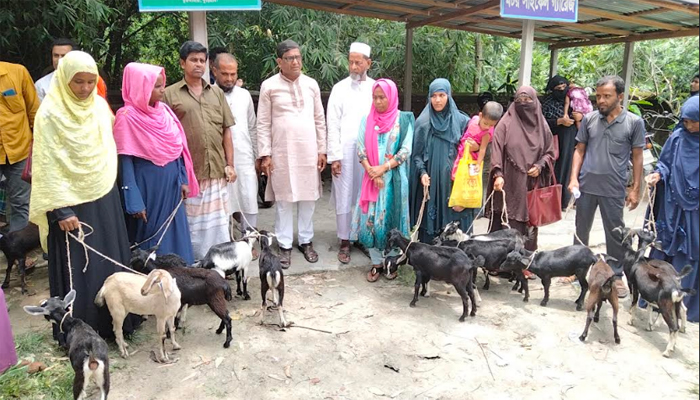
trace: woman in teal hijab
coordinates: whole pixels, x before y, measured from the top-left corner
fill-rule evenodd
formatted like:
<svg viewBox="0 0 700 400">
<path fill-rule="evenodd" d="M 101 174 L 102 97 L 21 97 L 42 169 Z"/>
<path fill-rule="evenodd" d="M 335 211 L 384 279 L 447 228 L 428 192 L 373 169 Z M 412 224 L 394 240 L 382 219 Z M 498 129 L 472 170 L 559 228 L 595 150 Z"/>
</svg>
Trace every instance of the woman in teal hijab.
<svg viewBox="0 0 700 400">
<path fill-rule="evenodd" d="M 460 141 L 470 119 L 458 109 L 452 97 L 451 86 L 448 80 L 440 78 L 430 83 L 428 103 L 416 121 L 414 136 L 411 170 L 411 224 L 415 225 L 422 203 L 424 186 L 429 187 L 429 195 L 419 232 L 420 242 L 431 243 L 433 239 L 447 223 L 460 219 L 463 231 L 468 229 L 473 220 L 473 210 L 467 209 L 458 213 L 448 206 L 452 185 L 451 173 L 453 164 L 458 152 Z"/>
</svg>

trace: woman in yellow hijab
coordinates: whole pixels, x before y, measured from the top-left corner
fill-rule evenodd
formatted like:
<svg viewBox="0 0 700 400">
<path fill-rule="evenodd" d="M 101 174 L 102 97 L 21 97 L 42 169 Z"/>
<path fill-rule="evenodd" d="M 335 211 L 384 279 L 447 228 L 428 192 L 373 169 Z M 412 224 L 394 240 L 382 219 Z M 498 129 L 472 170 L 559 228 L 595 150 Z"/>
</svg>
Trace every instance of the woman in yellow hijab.
<svg viewBox="0 0 700 400">
<path fill-rule="evenodd" d="M 49 90 L 36 115 L 34 134 L 30 220 L 39 226 L 43 248 L 49 252 L 49 279 L 51 296 L 65 296 L 70 290 L 69 265 L 72 271 L 73 287 L 78 293 L 73 306 L 73 316 L 81 319 L 90 325 L 102 336 L 113 336 L 110 313 L 107 308 L 98 308 L 93 301 L 106 278 L 116 272 L 120 272 L 120 268 L 91 252 L 87 259 L 82 245 L 70 237 L 70 264 L 66 247 L 67 231 L 76 234 L 81 226 L 86 235 L 85 242 L 102 253 L 123 264 L 128 264 L 130 258 L 129 245 L 119 193 L 115 185 L 117 174 L 117 154 L 112 132 L 113 116 L 106 101 L 97 95 L 98 70 L 95 61 L 89 54 L 79 51 L 71 51 L 61 60 Z M 132 318 L 125 326 L 125 331 L 131 331 L 139 320 Z M 54 337 L 62 344 L 64 339 L 54 325 Z"/>
</svg>

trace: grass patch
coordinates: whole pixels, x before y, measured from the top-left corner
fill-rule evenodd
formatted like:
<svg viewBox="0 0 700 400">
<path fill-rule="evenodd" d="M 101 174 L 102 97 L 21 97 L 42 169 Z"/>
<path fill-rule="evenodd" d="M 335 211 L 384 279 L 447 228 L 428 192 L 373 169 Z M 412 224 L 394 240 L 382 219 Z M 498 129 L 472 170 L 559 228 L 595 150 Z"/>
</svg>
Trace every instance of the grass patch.
<svg viewBox="0 0 700 400">
<path fill-rule="evenodd" d="M 398 271 L 398 280 L 402 285 L 407 286 L 413 287 L 415 283 L 415 273 L 413 269 L 410 265 L 400 265 Z"/>
<path fill-rule="evenodd" d="M 693 384 L 689 390 L 688 388 L 688 391 L 689 393 L 697 396 L 700 395 L 700 385 L 696 384 Z"/>
<path fill-rule="evenodd" d="M 68 360 L 58 360 L 67 356 L 55 343 L 49 333 L 30 332 L 15 337 L 16 348 L 19 360 L 26 360 L 43 362 L 49 369 L 31 375 L 27 374 L 27 366 L 13 366 L 0 376 L 0 399 L 25 399 L 62 400 L 72 398 L 72 385 L 74 374 Z"/>
</svg>

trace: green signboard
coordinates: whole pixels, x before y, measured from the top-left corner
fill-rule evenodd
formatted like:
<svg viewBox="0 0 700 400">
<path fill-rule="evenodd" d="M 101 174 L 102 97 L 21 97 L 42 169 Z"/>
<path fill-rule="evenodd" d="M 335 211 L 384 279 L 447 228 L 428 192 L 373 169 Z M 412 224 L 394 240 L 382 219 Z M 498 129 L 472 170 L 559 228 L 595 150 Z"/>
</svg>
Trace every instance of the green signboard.
<svg viewBox="0 0 700 400">
<path fill-rule="evenodd" d="M 141 12 L 179 11 L 224 11 L 261 10 L 261 0 L 139 0 L 139 8 Z"/>
</svg>

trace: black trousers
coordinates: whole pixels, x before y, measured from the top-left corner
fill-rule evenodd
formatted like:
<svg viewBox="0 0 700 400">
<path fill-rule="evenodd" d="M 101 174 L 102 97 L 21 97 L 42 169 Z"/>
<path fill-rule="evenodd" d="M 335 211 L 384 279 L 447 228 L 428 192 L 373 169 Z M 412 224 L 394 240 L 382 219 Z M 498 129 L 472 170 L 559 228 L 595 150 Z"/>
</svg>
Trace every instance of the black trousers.
<svg viewBox="0 0 700 400">
<path fill-rule="evenodd" d="M 584 245 L 588 245 L 590 233 L 594 221 L 596 210 L 600 209 L 606 240 L 607 254 L 620 261 L 617 263 L 610 263 L 611 267 L 618 276 L 622 276 L 623 271 L 621 263 L 624 257 L 625 251 L 620 239 L 612 233 L 613 229 L 617 227 L 624 227 L 624 223 L 623 214 L 625 202 L 624 198 L 620 199 L 593 195 L 586 193 L 582 193 L 580 198 L 576 201 L 576 233 Z M 578 240 L 574 237 L 574 244 L 579 244 Z"/>
</svg>

